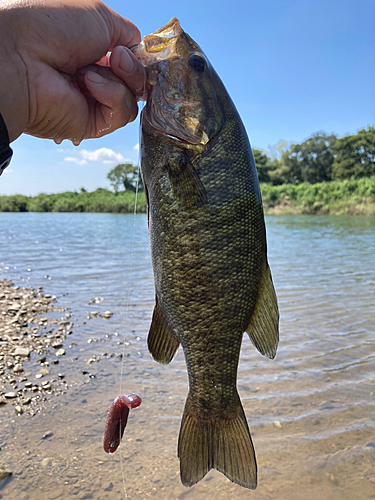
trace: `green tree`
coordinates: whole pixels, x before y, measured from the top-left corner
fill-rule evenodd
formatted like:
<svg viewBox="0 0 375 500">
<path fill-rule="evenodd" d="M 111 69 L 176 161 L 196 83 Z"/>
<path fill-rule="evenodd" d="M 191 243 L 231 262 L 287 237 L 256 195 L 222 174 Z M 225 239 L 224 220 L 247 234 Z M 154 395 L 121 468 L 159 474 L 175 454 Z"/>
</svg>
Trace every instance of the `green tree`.
<svg viewBox="0 0 375 500">
<path fill-rule="evenodd" d="M 283 167 L 283 174 L 286 178 L 285 181 L 291 183 L 308 182 L 312 184 L 319 182 L 331 181 L 332 177 L 332 167 L 334 160 L 334 148 L 337 138 L 334 134 L 328 135 L 323 132 L 318 132 L 300 144 L 292 144 L 291 148 L 283 153 L 280 162 Z"/>
<path fill-rule="evenodd" d="M 259 182 L 264 183 L 270 183 L 270 177 L 269 173 L 274 167 L 273 163 L 265 152 L 257 149 L 252 149 L 258 174 Z"/>
<path fill-rule="evenodd" d="M 130 163 L 125 164 L 120 164 L 116 166 L 107 174 L 107 178 L 110 182 L 114 189 L 116 193 L 122 188 L 125 190 L 134 191 L 136 190 L 137 180 L 139 174 L 138 187 L 139 190 L 143 190 L 144 188 L 141 175 L 138 172 L 139 167 Z"/>
<path fill-rule="evenodd" d="M 375 175 L 375 128 L 370 126 L 366 129 L 361 129 L 357 134 L 345 136 L 337 140 L 335 144 L 335 158 L 332 167 L 332 175 L 334 179 L 358 179 L 364 177 L 369 177 Z"/>
</svg>

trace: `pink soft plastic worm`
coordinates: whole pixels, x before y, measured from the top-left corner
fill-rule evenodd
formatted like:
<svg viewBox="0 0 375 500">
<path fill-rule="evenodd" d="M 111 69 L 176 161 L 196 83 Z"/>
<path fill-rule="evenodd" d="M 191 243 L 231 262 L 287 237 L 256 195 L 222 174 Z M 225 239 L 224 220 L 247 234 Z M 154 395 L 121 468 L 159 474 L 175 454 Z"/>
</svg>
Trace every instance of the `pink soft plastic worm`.
<svg viewBox="0 0 375 500">
<path fill-rule="evenodd" d="M 103 440 L 103 448 L 106 453 L 114 453 L 120 444 L 127 422 L 130 409 L 138 407 L 142 401 L 140 397 L 134 394 L 124 394 L 124 395 L 117 397 L 113 402 L 108 411 Z"/>
</svg>

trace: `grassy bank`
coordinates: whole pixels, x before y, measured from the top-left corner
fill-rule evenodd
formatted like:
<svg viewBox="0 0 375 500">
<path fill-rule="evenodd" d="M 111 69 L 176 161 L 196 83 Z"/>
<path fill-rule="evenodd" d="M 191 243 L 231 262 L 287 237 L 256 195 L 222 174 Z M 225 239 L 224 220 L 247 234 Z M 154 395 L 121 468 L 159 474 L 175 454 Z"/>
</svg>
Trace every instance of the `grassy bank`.
<svg viewBox="0 0 375 500">
<path fill-rule="evenodd" d="M 7 196 L 0 196 L 0 212 L 89 212 L 112 213 L 133 213 L 134 207 L 135 193 L 130 191 L 115 193 L 105 189 L 100 188 L 92 192 L 67 192 L 56 194 L 40 194 L 35 197 L 29 197 L 21 195 Z M 145 192 L 139 192 L 137 199 L 137 213 L 146 213 Z"/>
<path fill-rule="evenodd" d="M 278 186 L 274 186 L 267 184 L 262 184 L 261 188 L 265 212 L 267 215 L 289 215 L 293 214 L 320 215 L 375 215 L 375 177 L 356 180 L 347 180 L 326 182 L 311 184 L 306 182 L 297 185 L 293 184 L 285 184 Z"/>
<path fill-rule="evenodd" d="M 293 214 L 340 215 L 375 215 L 375 177 L 355 180 L 334 181 L 314 184 L 302 183 L 298 185 L 288 184 L 277 186 L 266 184 L 261 184 L 261 188 L 265 213 L 285 215 Z M 34 198 L 21 195 L 7 196 L 0 196 L 0 211 L 5 212 L 93 212 L 116 213 L 132 213 L 134 209 L 134 193 L 130 191 L 122 192 L 116 194 L 108 190 L 100 188 L 92 192 L 68 192 L 48 195 L 40 194 Z M 137 213 L 146 213 L 145 192 L 138 192 Z"/>
</svg>

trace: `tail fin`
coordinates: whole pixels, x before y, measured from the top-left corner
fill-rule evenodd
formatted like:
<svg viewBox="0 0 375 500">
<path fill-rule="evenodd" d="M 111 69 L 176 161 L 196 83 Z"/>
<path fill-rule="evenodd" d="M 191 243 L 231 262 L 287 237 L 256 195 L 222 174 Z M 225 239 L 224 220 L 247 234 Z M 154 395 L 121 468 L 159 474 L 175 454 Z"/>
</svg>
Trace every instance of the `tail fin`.
<svg viewBox="0 0 375 500">
<path fill-rule="evenodd" d="M 255 489 L 257 485 L 257 468 L 255 454 L 246 418 L 238 396 L 238 405 L 235 414 L 231 419 L 207 420 L 200 420 L 191 403 L 191 398 L 189 393 L 186 403 L 180 430 L 178 449 L 178 456 L 180 460 L 180 470 L 181 480 L 184 485 L 190 487 L 202 479 L 210 469 L 214 468 L 221 472 L 232 481 L 246 488 Z"/>
</svg>

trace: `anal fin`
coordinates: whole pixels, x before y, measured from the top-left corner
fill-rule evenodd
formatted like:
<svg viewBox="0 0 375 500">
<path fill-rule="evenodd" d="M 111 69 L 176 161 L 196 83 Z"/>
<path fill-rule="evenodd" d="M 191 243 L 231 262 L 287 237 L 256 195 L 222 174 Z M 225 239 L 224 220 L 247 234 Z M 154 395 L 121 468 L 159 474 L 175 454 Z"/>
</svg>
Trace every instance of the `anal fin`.
<svg viewBox="0 0 375 500">
<path fill-rule="evenodd" d="M 279 313 L 276 294 L 272 280 L 271 272 L 267 262 L 265 261 L 260 281 L 258 296 L 257 302 L 252 317 L 246 330 L 252 342 L 259 352 L 271 359 L 275 358 L 279 339 Z"/>
<path fill-rule="evenodd" d="M 152 321 L 149 332 L 147 342 L 149 351 L 154 359 L 161 364 L 167 364 L 171 362 L 179 346 L 179 342 L 175 338 L 166 322 L 164 317 L 160 309 L 157 298 L 156 299 L 156 303 L 154 308 Z"/>
</svg>

